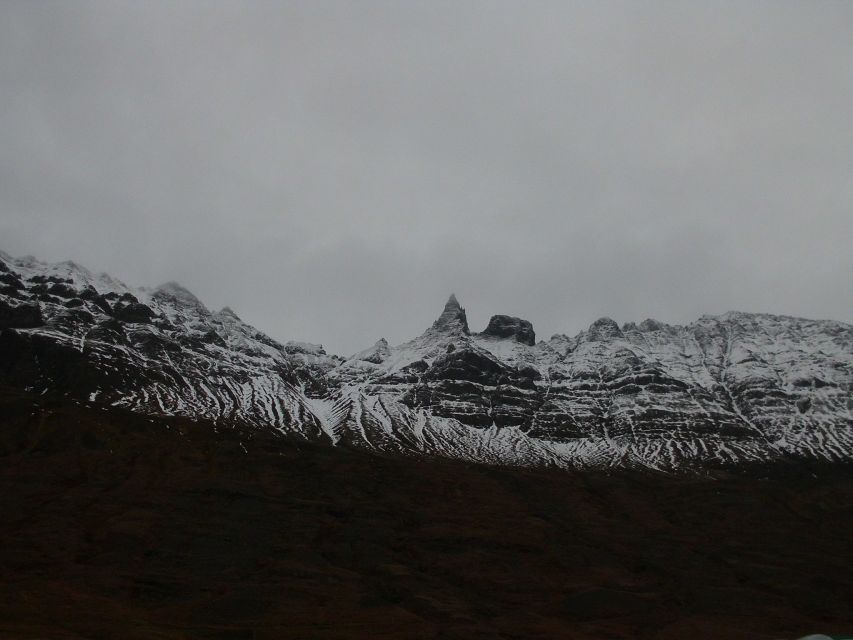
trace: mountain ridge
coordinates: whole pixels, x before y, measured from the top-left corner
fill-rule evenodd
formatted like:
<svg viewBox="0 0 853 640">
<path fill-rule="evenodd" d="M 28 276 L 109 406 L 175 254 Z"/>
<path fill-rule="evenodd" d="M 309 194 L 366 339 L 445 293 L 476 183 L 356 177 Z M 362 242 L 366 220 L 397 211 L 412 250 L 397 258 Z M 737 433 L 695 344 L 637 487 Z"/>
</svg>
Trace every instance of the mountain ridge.
<svg viewBox="0 0 853 640">
<path fill-rule="evenodd" d="M 590 467 L 639 467 L 674 470 L 796 457 L 841 460 L 853 458 L 853 326 L 842 322 L 740 312 L 703 316 L 688 325 L 669 325 L 652 319 L 621 325 L 604 316 L 573 337 L 560 334 L 536 342 L 533 324 L 515 316 L 493 315 L 482 332 L 471 332 L 464 309 L 452 293 L 436 320 L 421 335 L 394 347 L 383 339 L 348 358 L 329 354 L 320 346 L 291 341 L 283 344 L 242 321 L 229 307 L 214 313 L 184 286 L 171 282 L 152 289 L 133 289 L 106 274 L 95 275 L 75 262 L 50 263 L 0 254 L 0 381 L 32 391 L 51 391 L 153 414 L 179 415 L 278 431 L 295 438 L 405 455 L 450 457 L 479 462 L 527 466 Z"/>
</svg>

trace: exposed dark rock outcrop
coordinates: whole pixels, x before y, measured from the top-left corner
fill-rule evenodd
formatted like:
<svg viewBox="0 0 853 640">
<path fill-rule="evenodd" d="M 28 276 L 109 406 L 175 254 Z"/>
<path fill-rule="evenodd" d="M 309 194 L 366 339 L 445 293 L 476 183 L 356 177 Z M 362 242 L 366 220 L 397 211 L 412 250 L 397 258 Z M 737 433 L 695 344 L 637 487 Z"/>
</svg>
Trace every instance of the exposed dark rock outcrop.
<svg viewBox="0 0 853 640">
<path fill-rule="evenodd" d="M 0 329 L 15 328 L 31 328 L 38 327 L 44 324 L 44 320 L 38 303 L 26 303 L 16 304 L 0 299 Z"/>
<path fill-rule="evenodd" d="M 140 323 L 150 323 L 155 316 L 151 308 L 144 304 L 137 302 L 119 302 L 113 308 L 113 315 L 118 319 L 125 322 Z"/>
<path fill-rule="evenodd" d="M 490 318 L 487 328 L 483 331 L 483 335 L 492 336 L 500 338 L 512 338 L 521 343 L 531 346 L 535 345 L 535 333 L 532 325 L 529 321 L 515 317 L 503 315 L 495 315 Z"/>
</svg>

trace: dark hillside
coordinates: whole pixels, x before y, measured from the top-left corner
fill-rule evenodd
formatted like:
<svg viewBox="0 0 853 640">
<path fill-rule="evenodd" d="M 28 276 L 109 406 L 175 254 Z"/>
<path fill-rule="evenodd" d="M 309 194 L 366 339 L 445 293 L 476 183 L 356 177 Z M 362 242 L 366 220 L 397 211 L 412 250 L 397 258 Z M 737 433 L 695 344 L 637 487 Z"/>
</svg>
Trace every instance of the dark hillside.
<svg viewBox="0 0 853 640">
<path fill-rule="evenodd" d="M 453 638 L 792 638 L 812 632 L 853 634 L 853 471 L 845 465 L 752 468 L 749 472 L 702 480 L 620 471 L 612 474 L 494 468 L 451 461 L 384 457 L 319 445 L 291 444 L 268 434 L 215 431 L 212 424 L 139 415 L 7 391 L 0 402 L 0 638 L 102 639 Z"/>
</svg>

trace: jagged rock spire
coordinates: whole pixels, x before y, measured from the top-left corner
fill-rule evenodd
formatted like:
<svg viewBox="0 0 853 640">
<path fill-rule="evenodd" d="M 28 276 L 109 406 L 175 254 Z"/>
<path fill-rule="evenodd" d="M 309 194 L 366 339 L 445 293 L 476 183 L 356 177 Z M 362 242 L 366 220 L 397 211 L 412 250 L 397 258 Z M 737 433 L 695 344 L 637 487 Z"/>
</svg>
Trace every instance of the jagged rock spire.
<svg viewBox="0 0 853 640">
<path fill-rule="evenodd" d="M 466 334 L 470 333 L 464 308 L 459 303 L 455 294 L 451 294 L 446 304 L 442 313 L 432 325 L 432 330 L 444 333 L 459 332 Z"/>
</svg>

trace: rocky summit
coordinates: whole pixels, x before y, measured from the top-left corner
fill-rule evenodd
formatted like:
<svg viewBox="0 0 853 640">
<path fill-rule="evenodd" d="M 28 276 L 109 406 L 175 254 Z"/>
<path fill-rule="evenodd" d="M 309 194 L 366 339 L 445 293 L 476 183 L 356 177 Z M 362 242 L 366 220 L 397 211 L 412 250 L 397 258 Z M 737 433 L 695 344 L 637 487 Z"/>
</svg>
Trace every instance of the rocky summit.
<svg viewBox="0 0 853 640">
<path fill-rule="evenodd" d="M 507 315 L 494 315 L 482 332 L 470 331 L 464 309 L 453 294 L 424 334 L 395 347 L 383 339 L 350 358 L 329 354 L 321 346 L 298 342 L 280 343 L 242 321 L 232 309 L 213 311 L 175 282 L 153 289 L 134 289 L 105 274 L 95 274 L 72 262 L 54 264 L 0 254 L 0 383 L 29 392 L 64 395 L 94 406 L 112 406 L 151 416 L 174 416 L 210 420 L 218 426 L 272 431 L 296 439 L 411 456 L 438 456 L 492 464 L 573 468 L 634 467 L 667 470 L 695 470 L 788 459 L 843 460 L 853 459 L 853 326 L 842 322 L 736 312 L 704 317 L 683 327 L 652 320 L 621 325 L 609 318 L 601 318 L 574 337 L 559 334 L 537 342 L 531 322 Z"/>
</svg>

